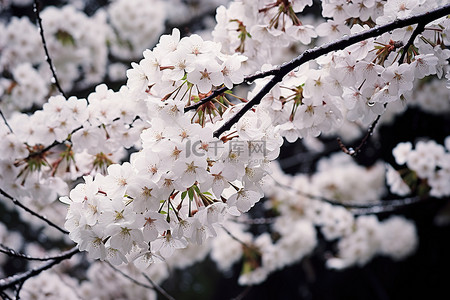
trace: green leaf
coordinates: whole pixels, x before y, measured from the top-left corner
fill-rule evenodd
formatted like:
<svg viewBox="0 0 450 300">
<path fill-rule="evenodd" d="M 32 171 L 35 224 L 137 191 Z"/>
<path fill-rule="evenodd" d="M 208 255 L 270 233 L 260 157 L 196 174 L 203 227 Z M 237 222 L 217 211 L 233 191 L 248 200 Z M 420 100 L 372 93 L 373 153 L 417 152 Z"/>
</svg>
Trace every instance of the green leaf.
<svg viewBox="0 0 450 300">
<path fill-rule="evenodd" d="M 200 190 L 199 189 L 196 185 L 193 185 L 192 188 L 198 193 L 196 194 L 201 194 Z"/>
<path fill-rule="evenodd" d="M 189 188 L 188 192 L 189 198 L 192 202 L 193 199 L 194 193 L 194 190 L 191 188 L 193 187 Z"/>
<path fill-rule="evenodd" d="M 59 29 L 55 34 L 56 39 L 64 46 L 75 46 L 75 40 L 71 34 L 66 31 Z"/>
</svg>

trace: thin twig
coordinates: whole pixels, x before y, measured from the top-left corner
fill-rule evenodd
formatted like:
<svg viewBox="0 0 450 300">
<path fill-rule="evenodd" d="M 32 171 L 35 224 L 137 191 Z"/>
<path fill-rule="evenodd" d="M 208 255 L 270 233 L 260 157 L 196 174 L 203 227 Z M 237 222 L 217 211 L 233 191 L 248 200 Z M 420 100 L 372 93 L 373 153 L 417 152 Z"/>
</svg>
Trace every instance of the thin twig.
<svg viewBox="0 0 450 300">
<path fill-rule="evenodd" d="M 60 85 L 56 73 L 56 71 L 52 62 L 48 49 L 44 35 L 44 30 L 42 24 L 42 20 L 40 16 L 40 12 L 39 7 L 38 0 L 34 0 L 33 9 L 35 13 L 38 27 L 46 57 L 46 60 L 50 68 L 53 78 L 53 82 L 57 88 L 60 93 L 67 99 L 67 97 Z"/>
<path fill-rule="evenodd" d="M 252 286 L 247 286 L 241 293 L 236 296 L 237 297 L 232 298 L 232 300 L 241 300 L 245 298 L 243 297 L 246 297 L 252 288 Z"/>
<path fill-rule="evenodd" d="M 234 240 L 238 242 L 243 246 L 248 249 L 252 249 L 252 247 L 237 237 L 233 234 L 226 228 L 223 226 L 220 227 Z"/>
<path fill-rule="evenodd" d="M 276 180 L 272 177 L 276 185 L 293 191 L 297 194 L 306 198 L 326 202 L 330 204 L 343 207 L 349 209 L 356 210 L 355 214 L 367 214 L 370 212 L 374 214 L 379 213 L 391 211 L 397 209 L 395 208 L 403 207 L 423 201 L 419 196 L 402 199 L 386 200 L 370 203 L 347 203 L 332 199 L 327 198 L 322 196 L 314 195 L 298 190 L 288 185 L 282 184 Z"/>
<path fill-rule="evenodd" d="M 372 135 L 377 124 L 381 117 L 381 114 L 377 116 L 377 117 L 370 126 L 365 135 L 358 146 L 354 149 L 350 147 L 351 148 L 347 148 L 339 137 L 338 136 L 337 141 L 341 149 L 344 153 L 354 157 L 359 153 L 368 140 L 371 135 Z M 385 108 L 387 104 L 386 102 L 385 106 Z"/>
<path fill-rule="evenodd" d="M 254 98 L 245 104 L 244 107 L 214 132 L 214 136 L 218 137 L 226 131 L 231 129 L 232 126 L 238 122 L 241 117 L 255 105 L 259 104 L 263 97 L 268 94 L 275 85 L 282 81 L 287 74 L 304 63 L 329 53 L 333 51 L 342 50 L 349 46 L 367 39 L 382 35 L 382 34 L 398 28 L 400 28 L 418 23 L 428 23 L 432 21 L 445 16 L 450 13 L 450 4 L 446 5 L 429 12 L 413 16 L 403 19 L 399 19 L 391 23 L 382 26 L 378 26 L 363 32 L 342 38 L 334 42 L 328 43 L 316 48 L 307 50 L 296 58 L 272 70 L 270 74 L 274 74 L 271 80 L 256 94 Z"/>
<path fill-rule="evenodd" d="M 0 296 L 1 296 L 3 300 L 12 300 L 12 298 L 7 294 L 6 293 L 6 292 L 0 290 Z"/>
<path fill-rule="evenodd" d="M 46 217 L 41 215 L 30 209 L 24 205 L 18 200 L 13 197 L 0 188 L 0 194 L 9 199 L 17 206 L 21 208 L 29 213 L 34 216 L 42 220 L 52 227 L 56 229 L 65 234 L 69 234 L 69 232 L 54 223 L 46 218 Z"/>
<path fill-rule="evenodd" d="M 16 300 L 19 300 L 20 298 L 20 292 L 25 282 L 26 281 L 23 281 L 19 282 L 17 287 L 16 290 Z"/>
<path fill-rule="evenodd" d="M 270 217 L 272 218 L 261 218 L 245 219 L 239 220 L 241 219 L 233 219 L 234 222 L 243 224 L 254 225 L 258 225 L 271 224 L 275 222 L 276 218 Z"/>
<path fill-rule="evenodd" d="M 31 152 L 25 159 L 24 157 L 24 161 L 28 161 L 30 158 L 34 157 L 39 156 L 44 153 L 48 151 L 56 146 L 64 144 L 65 141 L 68 141 L 66 140 L 62 141 L 62 142 L 55 141 L 50 145 L 40 150 L 35 152 Z"/>
<path fill-rule="evenodd" d="M 184 112 L 190 111 L 191 110 L 196 109 L 202 105 L 212 100 L 216 97 L 222 94 L 229 89 L 225 86 L 219 88 L 218 89 L 213 91 L 210 95 L 204 98 L 198 102 L 184 108 Z"/>
<path fill-rule="evenodd" d="M 60 254 L 55 256 L 39 257 L 34 257 L 18 252 L 15 250 L 0 243 L 0 247 L 4 249 L 0 249 L 0 252 L 5 254 L 9 256 L 23 259 L 37 261 L 46 261 L 51 260 L 58 259 L 65 254 Z"/>
<path fill-rule="evenodd" d="M 147 281 L 149 281 L 154 288 L 165 297 L 170 300 L 174 300 L 176 299 L 169 294 L 160 286 L 153 281 L 149 276 L 142 272 L 141 274 L 145 277 Z"/>
<path fill-rule="evenodd" d="M 403 61 L 405 57 L 406 56 L 410 46 L 412 46 L 415 39 L 419 34 L 423 32 L 427 23 L 423 22 L 419 22 L 416 28 L 413 32 L 411 36 L 404 47 L 402 49 L 402 53 L 398 61 L 399 64 L 403 63 Z"/>
<path fill-rule="evenodd" d="M 199 108 L 202 105 L 209 102 L 218 96 L 219 96 L 228 90 L 230 90 L 225 86 L 223 86 L 215 90 L 208 96 L 196 103 L 191 105 L 184 108 L 184 112 Z M 245 77 L 242 83 L 236 85 L 239 85 L 245 82 L 246 83 L 251 83 L 255 80 L 260 78 L 264 78 L 268 76 L 275 75 L 277 71 L 277 69 L 274 69 L 263 72 L 258 72 L 252 75 Z"/>
<path fill-rule="evenodd" d="M 0 290 L 4 290 L 8 288 L 11 288 L 20 283 L 25 281 L 30 278 L 35 276 L 61 262 L 67 259 L 69 259 L 75 254 L 80 252 L 76 246 L 74 248 L 62 253 L 59 257 L 44 264 L 39 267 L 29 270 L 21 274 L 17 275 L 13 275 L 8 277 L 4 279 L 0 279 Z"/>
<path fill-rule="evenodd" d="M 112 265 L 111 263 L 107 262 L 107 263 L 112 269 L 120 274 L 135 284 L 142 287 L 152 290 L 154 290 L 154 288 L 153 287 L 146 284 L 140 282 L 135 279 L 129 275 Z"/>
<path fill-rule="evenodd" d="M 11 133 L 13 133 L 13 131 L 4 115 L 2 111 L 0 109 L 0 114 L 5 124 L 8 128 Z"/>
</svg>

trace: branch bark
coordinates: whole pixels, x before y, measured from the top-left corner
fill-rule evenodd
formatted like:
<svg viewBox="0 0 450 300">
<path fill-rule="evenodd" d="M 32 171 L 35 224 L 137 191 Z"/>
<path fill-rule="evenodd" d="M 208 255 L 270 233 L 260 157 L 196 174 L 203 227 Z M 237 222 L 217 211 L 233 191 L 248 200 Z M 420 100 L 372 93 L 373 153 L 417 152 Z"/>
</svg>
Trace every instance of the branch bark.
<svg viewBox="0 0 450 300">
<path fill-rule="evenodd" d="M 64 260 L 71 258 L 74 255 L 80 252 L 77 247 L 72 248 L 72 249 L 62 253 L 61 255 L 50 261 L 36 268 L 30 270 L 18 275 L 13 275 L 8 277 L 4 279 L 0 279 L 0 291 L 10 288 L 14 287 L 15 285 L 20 284 L 24 282 L 28 279 L 35 276 L 48 269 L 58 264 Z"/>
<path fill-rule="evenodd" d="M 47 261 L 57 259 L 58 259 L 65 254 L 60 254 L 55 256 L 39 257 L 35 257 L 22 253 L 18 252 L 15 250 L 0 243 L 0 252 L 5 254 L 9 256 L 23 259 L 37 261 Z"/>
<path fill-rule="evenodd" d="M 56 229 L 65 234 L 69 234 L 69 232 L 54 223 L 46 218 L 46 217 L 41 215 L 30 209 L 24 205 L 18 200 L 13 197 L 0 188 L 0 194 L 9 199 L 17 206 L 21 208 L 29 213 L 34 216 L 44 221 L 45 222 L 50 226 Z"/>
<path fill-rule="evenodd" d="M 51 72 L 53 77 L 54 83 L 60 93 L 67 99 L 67 97 L 59 83 L 53 63 L 50 56 L 46 42 L 44 35 L 44 32 L 42 24 L 42 20 L 40 16 L 38 0 L 34 0 L 33 7 L 36 17 L 36 19 L 38 27 L 46 57 L 46 60 L 49 65 Z"/>
</svg>

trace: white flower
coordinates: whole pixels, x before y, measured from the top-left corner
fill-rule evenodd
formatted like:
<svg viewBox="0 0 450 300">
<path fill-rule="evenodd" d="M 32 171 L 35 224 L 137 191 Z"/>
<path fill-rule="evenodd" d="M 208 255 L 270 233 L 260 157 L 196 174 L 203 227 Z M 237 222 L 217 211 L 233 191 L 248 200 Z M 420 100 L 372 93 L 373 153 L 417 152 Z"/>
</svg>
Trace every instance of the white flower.
<svg viewBox="0 0 450 300">
<path fill-rule="evenodd" d="M 98 234 L 97 230 L 81 230 L 80 237 L 81 241 L 78 248 L 82 251 L 87 251 L 89 258 L 94 259 L 98 259 L 105 260 L 106 256 L 106 249 L 103 240 L 106 237 Z"/>
<path fill-rule="evenodd" d="M 171 256 L 175 250 L 176 249 L 181 249 L 186 247 L 187 243 L 185 239 L 181 238 L 176 238 L 172 235 L 170 231 L 168 231 L 165 235 L 158 238 L 156 240 L 152 242 L 152 247 L 161 254 L 162 257 L 167 258 Z"/>
<path fill-rule="evenodd" d="M 396 61 L 395 63 L 388 67 L 382 72 L 381 77 L 389 84 L 388 86 L 389 94 L 395 96 L 399 96 L 404 92 L 409 91 L 413 88 L 414 70 L 410 64 L 403 64 L 399 65 Z"/>
<path fill-rule="evenodd" d="M 402 259 L 410 255 L 414 252 L 416 248 L 418 243 L 418 239 L 415 226 L 411 221 L 407 220 L 403 217 L 397 216 L 393 216 L 388 219 L 382 222 L 381 227 L 382 234 L 381 235 L 381 253 L 389 256 L 396 260 Z"/>
<path fill-rule="evenodd" d="M 170 229 L 169 223 L 165 220 L 165 216 L 162 214 L 152 211 L 147 211 L 144 215 L 145 222 L 143 225 L 143 234 L 145 241 L 146 242 L 150 242 L 156 240 L 159 234 L 164 232 Z"/>
<path fill-rule="evenodd" d="M 240 213 L 246 212 L 252 207 L 256 204 L 255 203 L 259 201 L 261 197 L 259 193 L 258 192 L 247 190 L 241 189 L 227 199 L 227 204 L 229 208 L 229 212 L 234 215 L 240 215 Z M 235 208 L 237 208 L 237 212 L 236 210 Z"/>
<path fill-rule="evenodd" d="M 404 143 L 400 143 L 394 148 L 392 152 L 396 161 L 397 165 L 401 165 L 405 164 L 408 158 L 408 156 L 412 149 L 412 145 L 410 142 L 406 142 Z"/>
<path fill-rule="evenodd" d="M 187 79 L 189 82 L 197 86 L 199 92 L 204 94 L 210 92 L 213 86 L 218 86 L 222 84 L 224 80 L 224 78 L 221 67 L 216 61 L 212 60 L 202 60 L 198 61 L 195 67 L 195 70 L 188 74 Z"/>
<path fill-rule="evenodd" d="M 293 26 L 289 27 L 286 31 L 286 33 L 295 39 L 299 41 L 305 45 L 309 45 L 311 42 L 311 38 L 313 38 L 317 37 L 317 35 L 315 31 L 313 26 L 309 25 L 300 25 L 298 26 Z"/>
<path fill-rule="evenodd" d="M 238 84 L 242 82 L 244 78 L 243 71 L 239 68 L 241 67 L 241 63 L 247 59 L 243 56 L 239 56 L 235 54 L 235 55 L 227 57 L 223 62 L 221 66 L 221 71 L 222 73 L 225 86 L 230 89 L 233 87 L 233 84 Z"/>
<path fill-rule="evenodd" d="M 411 191 L 409 187 L 403 180 L 398 172 L 388 164 L 386 166 L 386 179 L 387 183 L 390 187 L 390 191 L 395 194 L 402 196 L 408 195 Z"/>
</svg>

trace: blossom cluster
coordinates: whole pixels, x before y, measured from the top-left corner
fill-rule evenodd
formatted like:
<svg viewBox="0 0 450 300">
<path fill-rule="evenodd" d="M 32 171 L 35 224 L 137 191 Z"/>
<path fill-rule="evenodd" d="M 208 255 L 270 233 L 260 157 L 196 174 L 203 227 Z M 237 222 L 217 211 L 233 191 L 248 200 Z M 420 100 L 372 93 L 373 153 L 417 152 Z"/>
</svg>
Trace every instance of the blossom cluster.
<svg viewBox="0 0 450 300">
<path fill-rule="evenodd" d="M 15 114 L 8 122 L 10 129 L 4 123 L 1 127 L 0 135 L 5 142 L 1 144 L 0 148 L 5 155 L 0 160 L 1 165 L 8 171 L 1 174 L 2 184 L 2 189 L 10 195 L 20 200 L 34 210 L 62 223 L 65 215 L 64 206 L 54 203 L 58 195 L 66 195 L 70 187 L 77 178 L 87 174 L 105 173 L 108 166 L 113 163 L 118 162 L 127 154 L 124 149 L 139 145 L 139 134 L 146 125 L 137 118 L 140 109 L 140 105 L 132 105 L 133 99 L 129 91 L 125 87 L 118 92 L 109 91 L 105 85 L 97 87 L 95 92 L 90 94 L 87 100 L 71 97 L 67 100 L 62 96 L 53 96 L 43 105 L 43 109 L 36 111 L 33 115 L 21 114 Z M 22 219 L 28 219 L 26 213 L 21 211 Z M 31 219 L 32 222 L 40 222 L 36 219 Z"/>
<path fill-rule="evenodd" d="M 314 27 L 310 25 L 303 25 L 296 14 L 303 11 L 306 6 L 311 6 L 314 2 L 310 0 L 296 0 L 294 1 L 232 1 L 227 8 L 220 6 L 217 10 L 216 19 L 217 23 L 212 34 L 215 41 L 221 43 L 225 52 L 231 54 L 236 52 L 241 53 L 248 57 L 249 59 L 245 66 L 245 70 L 252 72 L 259 70 L 261 65 L 271 61 L 271 53 L 277 50 L 281 47 L 286 47 L 298 41 L 306 45 L 311 43 L 311 39 L 317 37 Z"/>
<path fill-rule="evenodd" d="M 414 79 L 436 74 L 440 79 L 446 70 L 450 53 L 443 45 L 450 45 L 446 31 L 448 20 L 443 18 L 430 25 L 414 42 L 414 52 L 408 51 L 405 56 L 406 61 L 397 61 L 404 51 L 403 47 L 411 35 L 413 27 L 397 29 L 378 38 L 365 40 L 340 51 L 333 52 L 318 59 L 313 63 L 305 63 L 297 70 L 291 73 L 265 96 L 261 104 L 270 115 L 275 126 L 279 125 L 280 134 L 291 142 L 299 138 L 333 132 L 342 125 L 343 119 L 368 125 L 385 112 L 387 103 L 406 102 L 412 90 Z M 229 53 L 244 53 L 248 58 L 243 67 L 252 70 L 253 65 L 259 66 L 271 61 L 269 53 L 275 48 L 299 41 L 310 45 L 313 33 L 294 21 L 297 17 L 290 14 L 290 10 L 298 12 L 311 3 L 300 1 L 278 1 L 271 4 L 247 1 L 235 1 L 228 8 L 220 7 L 217 14 L 218 24 L 214 30 L 215 37 Z M 317 32 L 323 36 L 331 36 L 334 30 L 339 36 L 355 34 L 379 24 L 383 24 L 400 10 L 400 3 L 396 6 L 393 1 L 384 7 L 385 1 L 366 1 L 356 3 L 345 1 L 323 2 L 323 17 L 334 18 L 316 27 Z M 422 3 L 415 2 L 414 8 L 402 10 L 402 17 L 425 11 L 437 5 L 434 1 Z M 257 79 L 256 85 L 248 98 L 252 98 L 270 79 Z M 308 36 L 306 41 L 303 36 L 289 34 L 292 29 Z M 260 71 L 265 71 L 273 67 L 264 65 Z M 253 49 L 259 49 L 254 53 L 247 53 Z"/>
<path fill-rule="evenodd" d="M 116 69 L 125 70 L 123 64 L 115 64 L 111 66 L 112 70 L 108 70 L 109 56 L 110 52 L 117 57 L 122 58 L 139 57 L 145 48 L 153 45 L 164 29 L 165 13 L 164 1 L 156 0 L 150 2 L 135 1 L 116 1 L 109 6 L 98 10 L 90 17 L 74 5 L 69 4 L 59 8 L 51 6 L 45 8 L 40 14 L 46 42 L 53 64 L 57 71 L 59 83 L 65 91 L 82 88 L 97 84 L 106 78 L 109 72 L 113 78 L 117 80 Z M 27 17 L 18 18 L 14 16 L 7 24 L 0 23 L 0 71 L 4 74 L 12 74 L 0 77 L 0 96 L 2 96 L 2 110 L 6 112 L 30 109 L 34 104 L 40 106 L 56 91 L 50 87 L 54 80 L 46 61 L 39 30 Z M 124 80 L 124 72 L 121 72 L 120 79 Z"/>
<path fill-rule="evenodd" d="M 445 197 L 450 195 L 450 188 L 449 184 L 450 180 L 450 137 L 445 138 L 445 146 L 439 144 L 432 140 L 417 142 L 414 149 L 410 142 L 399 143 L 393 150 L 395 161 L 399 166 L 406 166 L 397 171 L 389 165 L 387 165 L 387 182 L 392 192 L 399 195 L 407 195 L 412 193 L 421 196 L 428 195 L 439 198 Z"/>
<path fill-rule="evenodd" d="M 417 247 L 418 239 L 414 223 L 400 216 L 393 216 L 381 222 L 375 215 L 357 215 L 340 205 L 359 205 L 379 203 L 384 191 L 384 170 L 380 163 L 374 169 L 359 167 L 347 156 L 340 154 L 327 159 L 322 159 L 319 163 L 321 171 L 313 176 L 299 174 L 294 176 L 285 175 L 276 165 L 272 165 L 272 172 L 263 187 L 267 201 L 264 206 L 275 217 L 267 220 L 271 230 L 255 237 L 251 234 L 245 219 L 231 220 L 226 223 L 228 233 L 218 230 L 218 235 L 212 242 L 211 256 L 221 271 L 228 271 L 235 262 L 242 260 L 243 265 L 239 283 L 245 285 L 258 284 L 265 280 L 270 273 L 296 263 L 312 253 L 319 243 L 319 233 L 327 241 L 335 245 L 335 253 L 325 258 L 327 267 L 337 269 L 364 265 L 377 255 L 384 255 L 399 260 L 411 255 Z M 366 186 L 365 194 L 352 186 L 348 186 L 345 192 L 341 193 L 341 201 L 332 204 L 323 201 L 323 197 L 331 196 L 329 191 L 323 189 L 323 184 L 319 178 L 326 178 L 328 186 L 341 184 L 337 172 L 345 173 L 351 183 L 365 178 L 374 180 L 373 186 Z M 357 173 L 345 171 L 352 168 L 358 169 Z"/>
<path fill-rule="evenodd" d="M 220 139 L 213 137 L 213 130 L 227 120 L 227 114 L 196 118 L 197 112 L 184 112 L 185 105 L 218 86 L 236 83 L 243 78 L 237 70 L 241 60 L 239 56 L 227 56 L 219 52 L 220 46 L 212 42 L 204 42 L 197 34 L 180 39 L 179 31 L 175 29 L 171 35 L 163 35 L 155 49 L 144 52 L 144 59 L 128 71 L 128 90 L 144 107 L 139 116 L 148 128 L 140 134 L 142 150 L 132 154 L 129 163 L 113 164 L 108 167 L 106 176 L 85 177 L 85 181 L 70 192 L 70 198 L 62 198 L 63 202 L 70 204 L 66 225 L 72 239 L 79 244 L 80 250 L 87 250 L 92 258 L 108 259 L 114 265 L 134 261 L 138 267 L 145 268 L 158 257 L 169 258 L 176 249 L 185 248 L 188 243 L 202 244 L 206 238 L 216 235 L 215 227 L 228 215 L 239 215 L 247 211 L 263 196 L 260 184 L 263 175 L 268 172 L 267 163 L 278 155 L 282 140 L 275 132 L 263 111 L 257 110 L 236 124 L 236 135 Z M 84 133 L 84 128 L 73 134 L 74 149 Z M 89 108 L 95 104 L 90 100 Z"/>
</svg>

